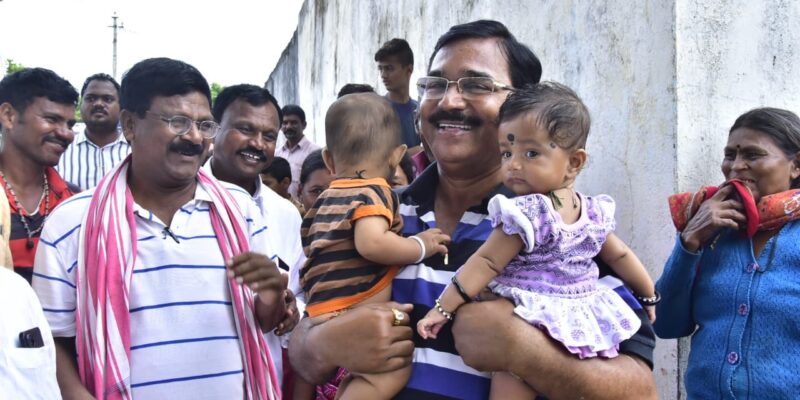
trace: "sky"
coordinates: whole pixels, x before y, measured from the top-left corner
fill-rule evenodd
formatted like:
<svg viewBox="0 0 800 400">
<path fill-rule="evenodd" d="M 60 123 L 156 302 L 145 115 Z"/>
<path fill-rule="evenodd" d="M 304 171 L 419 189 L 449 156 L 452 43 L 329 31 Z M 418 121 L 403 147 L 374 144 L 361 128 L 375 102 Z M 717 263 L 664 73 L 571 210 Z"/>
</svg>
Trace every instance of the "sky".
<svg viewBox="0 0 800 400">
<path fill-rule="evenodd" d="M 225 86 L 240 83 L 264 84 L 295 30 L 302 0 L 227 0 L 223 1 L 141 0 L 0 0 L 0 60 L 3 65 L 1 76 L 5 71 L 5 60 L 10 59 L 27 67 L 43 67 L 51 69 L 68 80 L 79 90 L 85 78 L 97 72 L 112 74 L 113 42 L 112 16 L 116 12 L 124 28 L 118 31 L 117 54 L 117 80 L 136 62 L 149 57 L 170 57 L 193 64 L 210 82 L 216 82 Z"/>
</svg>

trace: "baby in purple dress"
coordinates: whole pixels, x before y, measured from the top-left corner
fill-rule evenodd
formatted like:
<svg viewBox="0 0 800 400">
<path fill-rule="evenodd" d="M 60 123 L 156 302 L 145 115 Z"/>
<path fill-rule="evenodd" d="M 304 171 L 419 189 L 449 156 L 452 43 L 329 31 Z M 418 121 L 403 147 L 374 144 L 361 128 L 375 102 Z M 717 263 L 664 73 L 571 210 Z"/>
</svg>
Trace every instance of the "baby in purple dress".
<svg viewBox="0 0 800 400">
<path fill-rule="evenodd" d="M 452 319 L 459 305 L 472 300 L 486 285 L 496 294 L 514 302 L 516 315 L 545 331 L 569 351 L 581 358 L 618 356 L 619 343 L 633 336 L 640 326 L 640 320 L 625 302 L 611 289 L 598 284 L 598 268 L 593 259 L 598 254 L 641 299 L 652 302 L 656 298 L 654 283 L 637 257 L 615 234 L 614 201 L 608 195 L 586 196 L 575 191 L 573 182 L 587 161 L 586 145 L 590 122 L 588 109 L 571 89 L 556 83 L 544 82 L 533 87 L 520 89 L 511 94 L 500 109 L 499 139 L 505 185 L 518 196 L 511 198 L 499 195 L 491 199 L 488 208 L 494 230 L 484 244 L 461 268 L 427 315 L 418 324 L 417 329 L 423 338 L 435 337 L 443 325 Z M 534 398 L 534 391 L 522 381 L 502 372 L 493 375 L 491 398 Z M 653 320 L 653 307 L 646 307 Z"/>
</svg>

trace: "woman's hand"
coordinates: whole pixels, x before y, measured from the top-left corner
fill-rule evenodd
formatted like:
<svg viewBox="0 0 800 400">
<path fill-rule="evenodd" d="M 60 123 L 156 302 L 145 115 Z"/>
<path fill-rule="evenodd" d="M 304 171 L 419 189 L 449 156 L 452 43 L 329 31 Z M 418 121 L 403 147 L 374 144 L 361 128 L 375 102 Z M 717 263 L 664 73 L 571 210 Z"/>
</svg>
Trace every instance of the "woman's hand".
<svg viewBox="0 0 800 400">
<path fill-rule="evenodd" d="M 702 203 L 697 212 L 688 222 L 686 227 L 681 234 L 681 240 L 685 249 L 691 252 L 695 252 L 712 241 L 721 229 L 727 228 L 738 229 L 746 223 L 746 219 L 741 201 L 729 197 L 736 192 L 731 185 L 726 185 L 715 193 L 710 199 Z"/>
</svg>

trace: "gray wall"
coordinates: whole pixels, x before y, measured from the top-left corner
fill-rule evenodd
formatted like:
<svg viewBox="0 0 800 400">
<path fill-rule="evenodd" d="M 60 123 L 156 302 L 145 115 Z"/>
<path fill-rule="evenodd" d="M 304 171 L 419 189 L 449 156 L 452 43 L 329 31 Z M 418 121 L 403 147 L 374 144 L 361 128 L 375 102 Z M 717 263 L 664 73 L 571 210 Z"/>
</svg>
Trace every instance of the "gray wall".
<svg viewBox="0 0 800 400">
<path fill-rule="evenodd" d="M 657 279 L 674 241 L 666 200 L 667 195 L 721 180 L 719 166 L 728 128 L 738 114 L 762 104 L 798 110 L 800 103 L 800 79 L 800 53 L 796 49 L 800 40 L 800 2 L 771 0 L 740 2 L 716 0 L 628 1 L 467 0 L 463 1 L 383 0 L 334 1 L 307 0 L 302 8 L 296 34 L 267 83 L 281 102 L 298 102 L 307 111 L 310 137 L 319 144 L 324 144 L 324 114 L 339 88 L 346 83 L 369 83 L 384 93 L 372 56 L 383 42 L 394 37 L 404 37 L 415 51 L 415 72 L 411 82 L 423 75 L 436 39 L 452 25 L 482 18 L 500 20 L 541 58 L 544 68 L 543 79 L 560 81 L 578 91 L 592 112 L 593 124 L 588 147 L 591 162 L 578 181 L 579 189 L 588 194 L 608 193 L 617 200 L 618 234 L 629 243 Z M 676 340 L 660 340 L 657 347 L 655 373 L 661 399 L 680 399 L 680 360 L 685 360 L 687 341 L 678 349 Z"/>
</svg>

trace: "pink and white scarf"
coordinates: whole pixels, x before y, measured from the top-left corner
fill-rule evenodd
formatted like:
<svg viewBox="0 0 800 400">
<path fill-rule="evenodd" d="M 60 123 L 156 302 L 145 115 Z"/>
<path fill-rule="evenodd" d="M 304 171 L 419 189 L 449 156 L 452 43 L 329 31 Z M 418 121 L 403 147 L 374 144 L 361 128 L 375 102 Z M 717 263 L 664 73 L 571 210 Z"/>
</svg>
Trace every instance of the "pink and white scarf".
<svg viewBox="0 0 800 400">
<path fill-rule="evenodd" d="M 132 399 L 130 376 L 131 334 L 129 307 L 129 296 L 137 251 L 136 225 L 133 212 L 133 196 L 127 185 L 127 171 L 131 161 L 129 157 L 100 181 L 92 197 L 87 214 L 80 229 L 77 276 L 77 348 L 80 378 L 82 382 L 98 400 Z M 228 279 L 244 370 L 245 398 L 249 400 L 280 400 L 280 389 L 273 363 L 256 318 L 253 294 L 249 288 Z M 198 182 L 211 195 L 210 218 L 222 255 L 226 260 L 249 249 L 248 236 L 243 227 L 244 219 L 234 199 L 219 183 L 201 168 L 198 174 Z"/>
</svg>

